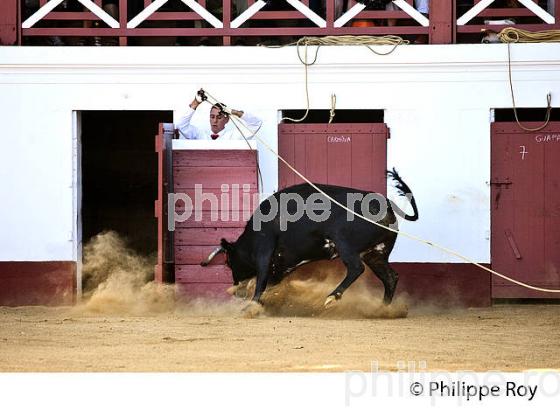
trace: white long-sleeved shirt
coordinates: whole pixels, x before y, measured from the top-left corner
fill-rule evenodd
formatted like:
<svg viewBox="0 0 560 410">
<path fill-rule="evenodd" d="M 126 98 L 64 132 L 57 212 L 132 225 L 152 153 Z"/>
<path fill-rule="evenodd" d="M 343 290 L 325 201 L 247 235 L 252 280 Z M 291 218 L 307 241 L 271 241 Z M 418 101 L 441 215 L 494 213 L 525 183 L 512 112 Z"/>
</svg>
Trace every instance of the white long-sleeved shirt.
<svg viewBox="0 0 560 410">
<path fill-rule="evenodd" d="M 179 132 L 179 139 L 212 140 L 211 136 L 213 133 L 208 129 L 203 130 L 190 124 L 192 117 L 196 111 L 189 107 L 188 106 L 186 113 L 175 123 L 175 127 Z M 224 129 L 218 133 L 219 137 L 215 140 L 243 140 L 243 137 L 235 127 L 228 123 Z M 262 123 L 261 119 L 249 113 L 244 112 L 241 118 L 247 126 L 253 133 L 256 132 Z M 246 139 L 253 139 L 253 135 L 250 134 L 249 131 L 242 128 Z"/>
</svg>

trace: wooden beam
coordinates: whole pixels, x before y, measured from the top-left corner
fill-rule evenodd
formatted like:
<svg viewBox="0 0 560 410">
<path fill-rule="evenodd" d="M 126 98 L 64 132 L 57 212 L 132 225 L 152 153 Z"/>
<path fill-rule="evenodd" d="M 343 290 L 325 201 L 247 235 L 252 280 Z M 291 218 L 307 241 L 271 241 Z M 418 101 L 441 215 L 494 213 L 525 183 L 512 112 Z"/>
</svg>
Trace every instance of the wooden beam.
<svg viewBox="0 0 560 410">
<path fill-rule="evenodd" d="M 0 261 L 0 306 L 42 305 L 54 306 L 59 305 L 70 305 L 76 302 L 77 279 L 76 274 L 76 261 Z"/>
<path fill-rule="evenodd" d="M 429 44 L 450 44 L 454 43 L 455 13 L 455 2 L 450 1 L 430 2 L 429 18 L 430 22 L 429 33 Z"/>
<path fill-rule="evenodd" d="M 13 45 L 17 44 L 18 40 L 18 0 L 2 0 L 2 11 L 0 14 L 0 45 Z"/>
</svg>

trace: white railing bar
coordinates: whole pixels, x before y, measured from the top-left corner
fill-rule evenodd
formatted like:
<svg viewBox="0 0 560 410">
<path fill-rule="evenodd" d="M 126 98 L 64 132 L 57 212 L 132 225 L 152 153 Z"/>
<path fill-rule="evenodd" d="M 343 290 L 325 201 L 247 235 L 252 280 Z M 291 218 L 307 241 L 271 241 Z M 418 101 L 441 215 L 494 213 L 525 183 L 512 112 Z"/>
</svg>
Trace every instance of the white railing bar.
<svg viewBox="0 0 560 410">
<path fill-rule="evenodd" d="M 546 23 L 549 24 L 555 24 L 555 17 L 551 15 L 537 4 L 530 0 L 517 0 L 521 3 L 539 17 Z"/>
<path fill-rule="evenodd" d="M 494 0 L 483 0 L 479 3 L 478 3 L 457 20 L 457 25 L 461 25 L 460 26 L 464 25 L 494 2 Z"/>
<path fill-rule="evenodd" d="M 62 2 L 64 0 L 51 0 L 44 5 L 32 15 L 22 23 L 22 28 L 27 29 L 33 27 L 36 23 L 42 19 Z M 100 7 L 90 0 L 78 0 L 81 4 L 102 20 L 112 28 L 120 28 L 119 22 L 117 21 Z"/>
<path fill-rule="evenodd" d="M 152 3 L 147 7 L 140 12 L 140 13 L 127 23 L 127 28 L 132 29 L 137 27 L 151 15 L 167 2 L 169 0 L 157 0 Z"/>
<path fill-rule="evenodd" d="M 51 0 L 44 5 L 22 23 L 22 28 L 27 29 L 33 27 L 37 22 L 43 18 L 64 0 Z"/>
<path fill-rule="evenodd" d="M 184 3 L 203 18 L 215 28 L 223 28 L 223 22 L 218 19 L 198 3 L 194 0 L 180 0 Z"/>
<path fill-rule="evenodd" d="M 322 28 L 326 28 L 326 21 L 298 0 L 287 0 L 287 2 L 307 17 L 319 27 Z"/>
<path fill-rule="evenodd" d="M 427 18 L 421 13 L 409 4 L 404 0 L 394 0 L 393 3 L 395 4 L 411 17 L 418 22 L 421 26 L 425 27 L 429 27 L 429 19 Z"/>
<path fill-rule="evenodd" d="M 116 29 L 120 28 L 120 24 L 110 15 L 106 12 L 99 6 L 90 0 L 77 0 L 94 14 L 101 19 L 108 25 L 112 28 Z"/>
<path fill-rule="evenodd" d="M 334 27 L 337 28 L 343 27 L 346 23 L 352 19 L 363 10 L 366 8 L 366 5 L 361 3 L 356 3 L 356 4 L 338 18 L 334 23 Z"/>
<path fill-rule="evenodd" d="M 253 4 L 231 22 L 231 28 L 238 28 L 255 14 L 263 7 L 267 4 L 263 0 L 259 0 Z"/>
</svg>

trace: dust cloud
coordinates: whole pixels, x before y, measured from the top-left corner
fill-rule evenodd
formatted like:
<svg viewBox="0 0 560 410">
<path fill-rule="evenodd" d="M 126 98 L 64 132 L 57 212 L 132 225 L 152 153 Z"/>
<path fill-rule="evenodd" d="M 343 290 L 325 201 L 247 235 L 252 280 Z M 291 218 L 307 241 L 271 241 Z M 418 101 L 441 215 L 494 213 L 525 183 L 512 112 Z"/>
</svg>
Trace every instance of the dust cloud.
<svg viewBox="0 0 560 410">
<path fill-rule="evenodd" d="M 115 232 L 109 231 L 95 236 L 84 248 L 83 281 L 84 301 L 75 308 L 77 312 L 93 314 L 127 314 L 140 315 L 169 313 L 187 316 L 211 316 L 250 317 L 243 310 L 254 292 L 254 280 L 242 283 L 235 292 L 238 297 L 224 302 L 203 299 L 187 300 L 177 293 L 174 285 L 156 283 L 152 280 L 155 260 L 139 254 L 127 247 L 126 241 Z M 368 270 L 344 293 L 343 297 L 326 310 L 324 306 L 325 299 L 343 278 L 345 270 L 339 261 L 314 263 L 304 266 L 292 273 L 277 285 L 269 287 L 262 297 L 264 308 L 257 312 L 266 316 L 296 316 L 330 318 L 404 318 L 409 313 L 405 296 L 398 296 L 389 307 L 382 303 L 383 291 L 378 279 Z"/>
<path fill-rule="evenodd" d="M 128 247 L 124 239 L 111 230 L 100 234 L 95 237 L 84 247 L 82 272 L 83 280 L 83 302 L 75 308 L 79 311 L 88 313 L 109 314 L 144 314 L 170 312 L 175 308 L 175 295 L 174 286 L 161 284 L 149 280 L 153 277 L 155 259 L 140 255 Z"/>
<path fill-rule="evenodd" d="M 405 318 L 408 313 L 408 304 L 405 295 L 397 296 L 390 305 L 383 304 L 383 288 L 375 282 L 379 280 L 373 277 L 373 273 L 368 268 L 353 285 L 348 288 L 341 298 L 328 308 L 323 307 L 327 297 L 344 278 L 345 270 L 341 262 L 318 262 L 302 267 L 290 275 L 278 284 L 267 289 L 262 298 L 265 309 L 265 314 L 272 316 L 303 316 L 307 317 L 367 319 L 380 318 Z M 255 282 L 253 279 L 240 285 L 237 294 L 241 294 L 248 300 L 254 292 Z"/>
</svg>

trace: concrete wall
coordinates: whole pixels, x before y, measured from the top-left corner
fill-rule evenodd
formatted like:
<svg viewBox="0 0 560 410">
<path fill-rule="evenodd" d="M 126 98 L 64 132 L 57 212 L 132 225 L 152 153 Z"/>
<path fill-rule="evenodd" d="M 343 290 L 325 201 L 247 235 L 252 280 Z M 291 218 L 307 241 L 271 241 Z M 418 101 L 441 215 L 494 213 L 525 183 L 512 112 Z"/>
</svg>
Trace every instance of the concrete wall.
<svg viewBox="0 0 560 410">
<path fill-rule="evenodd" d="M 37 261 L 76 260 L 76 181 L 73 112 L 83 110 L 174 110 L 177 116 L 200 86 L 230 106 L 251 111 L 261 116 L 265 123 L 260 133 L 273 148 L 277 146 L 278 110 L 305 108 L 304 71 L 294 48 L 271 49 L 246 47 L 212 48 L 62 48 L 4 47 L 0 52 L 0 261 Z M 492 108 L 512 108 L 507 72 L 507 45 L 402 46 L 389 56 L 379 56 L 363 47 L 321 47 L 317 64 L 309 67 L 309 87 L 312 109 L 330 109 L 330 93 L 336 93 L 338 109 L 383 109 L 392 134 L 388 144 L 388 165 L 396 167 L 414 191 L 420 210 L 420 221 L 401 225 L 401 229 L 455 249 L 479 262 L 490 262 L 490 124 Z M 519 107 L 545 107 L 547 91 L 553 93 L 553 106 L 560 106 L 560 45 L 548 44 L 512 45 L 514 80 L 517 103 Z M 392 259 L 401 262 L 457 262 L 454 258 L 400 237 Z M 277 163 L 275 157 L 260 146 L 260 157 L 267 192 L 276 189 Z M 207 106 L 194 119 L 196 125 L 207 125 Z"/>
</svg>

